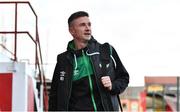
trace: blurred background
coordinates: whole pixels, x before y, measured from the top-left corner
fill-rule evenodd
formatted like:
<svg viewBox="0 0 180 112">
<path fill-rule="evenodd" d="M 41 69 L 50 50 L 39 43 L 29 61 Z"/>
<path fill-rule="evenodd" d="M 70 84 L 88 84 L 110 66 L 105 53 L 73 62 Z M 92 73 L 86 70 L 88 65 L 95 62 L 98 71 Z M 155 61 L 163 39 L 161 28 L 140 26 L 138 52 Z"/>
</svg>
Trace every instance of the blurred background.
<svg viewBox="0 0 180 112">
<path fill-rule="evenodd" d="M 54 69 L 56 62 L 56 58 L 58 54 L 65 51 L 68 43 L 72 38 L 68 31 L 67 18 L 74 12 L 81 10 L 87 11 L 89 13 L 92 24 L 92 34 L 100 43 L 109 42 L 117 51 L 125 67 L 130 75 L 130 83 L 125 92 L 120 95 L 122 104 L 125 111 L 179 111 L 179 100 L 180 52 L 180 15 L 178 14 L 180 10 L 180 1 L 176 0 L 125 0 L 127 1 L 119 0 L 75 0 L 77 1 L 71 0 L 29 0 L 25 1 L 5 0 L 0 0 L 0 92 L 0 110 L 22 111 L 33 110 L 42 111 L 48 109 L 48 96 Z"/>
</svg>

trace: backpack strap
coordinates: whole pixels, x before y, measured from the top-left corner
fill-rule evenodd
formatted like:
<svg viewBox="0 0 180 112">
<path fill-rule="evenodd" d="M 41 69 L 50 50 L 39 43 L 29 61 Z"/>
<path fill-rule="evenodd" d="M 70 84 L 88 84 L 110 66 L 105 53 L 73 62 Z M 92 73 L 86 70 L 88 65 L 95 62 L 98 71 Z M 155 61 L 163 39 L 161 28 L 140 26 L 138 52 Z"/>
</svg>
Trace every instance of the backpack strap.
<svg viewBox="0 0 180 112">
<path fill-rule="evenodd" d="M 110 45 L 107 43 L 105 43 L 101 45 L 100 48 L 100 57 L 102 69 L 102 75 L 107 75 L 107 68 L 109 67 L 110 59 Z"/>
<path fill-rule="evenodd" d="M 110 55 L 112 55 L 112 47 L 108 44 L 110 43 L 105 43 L 101 45 L 100 48 L 100 57 L 102 68 L 101 67 L 102 71 L 102 75 L 108 75 L 107 72 L 108 74 L 107 69 L 109 67 L 110 61 L 110 57 L 111 59 Z M 121 102 L 118 94 L 117 96 L 118 100 L 121 112 L 123 112 L 123 111 L 122 107 Z"/>
</svg>

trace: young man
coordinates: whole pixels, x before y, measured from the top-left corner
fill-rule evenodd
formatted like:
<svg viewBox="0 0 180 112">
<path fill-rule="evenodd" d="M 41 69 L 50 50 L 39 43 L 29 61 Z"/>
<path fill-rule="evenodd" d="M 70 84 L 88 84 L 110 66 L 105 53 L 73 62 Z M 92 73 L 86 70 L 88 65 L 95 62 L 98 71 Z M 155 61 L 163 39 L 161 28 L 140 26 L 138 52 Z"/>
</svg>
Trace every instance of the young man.
<svg viewBox="0 0 180 112">
<path fill-rule="evenodd" d="M 52 111 L 62 110 L 65 111 L 78 111 L 82 110 L 87 111 L 111 111 L 118 110 L 119 106 L 118 95 L 124 91 L 128 85 L 129 81 L 129 75 L 120 60 L 117 53 L 113 47 L 109 46 L 111 49 L 111 53 L 106 54 L 110 56 L 108 63 L 106 66 L 106 72 L 102 72 L 105 70 L 102 66 L 103 62 L 102 61 L 101 49 L 102 44 L 98 43 L 91 34 L 91 24 L 88 13 L 83 11 L 79 11 L 72 14 L 68 19 L 69 31 L 73 38 L 68 44 L 66 52 L 62 53 L 57 56 L 57 63 L 54 71 L 49 99 L 49 110 Z"/>
</svg>

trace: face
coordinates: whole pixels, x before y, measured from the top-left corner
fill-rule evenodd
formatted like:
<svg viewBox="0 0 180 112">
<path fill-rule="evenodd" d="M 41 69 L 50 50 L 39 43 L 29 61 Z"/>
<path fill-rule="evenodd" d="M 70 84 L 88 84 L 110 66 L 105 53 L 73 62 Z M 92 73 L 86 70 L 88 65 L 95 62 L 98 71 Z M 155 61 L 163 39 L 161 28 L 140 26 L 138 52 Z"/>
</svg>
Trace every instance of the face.
<svg viewBox="0 0 180 112">
<path fill-rule="evenodd" d="M 85 42 L 89 40 L 90 40 L 91 36 L 91 24 L 89 18 L 85 16 L 86 17 L 80 17 L 72 21 L 72 22 L 69 28 L 69 31 L 76 41 Z"/>
</svg>

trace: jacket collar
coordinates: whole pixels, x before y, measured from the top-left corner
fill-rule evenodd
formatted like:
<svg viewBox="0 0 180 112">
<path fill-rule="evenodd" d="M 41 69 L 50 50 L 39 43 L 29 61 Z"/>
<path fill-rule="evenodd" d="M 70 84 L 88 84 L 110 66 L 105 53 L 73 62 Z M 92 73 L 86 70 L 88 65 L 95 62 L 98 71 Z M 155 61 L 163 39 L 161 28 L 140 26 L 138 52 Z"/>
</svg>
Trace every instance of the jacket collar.
<svg viewBox="0 0 180 112">
<path fill-rule="evenodd" d="M 72 41 L 69 41 L 67 47 L 67 51 L 75 51 L 75 47 L 74 40 L 70 40 Z M 87 48 L 91 48 L 90 47 L 93 43 L 97 42 L 92 35 L 91 38 L 88 42 Z"/>
<path fill-rule="evenodd" d="M 99 52 L 99 49 L 97 49 L 98 47 L 97 46 L 97 42 L 94 38 L 93 36 L 92 36 L 88 43 L 87 47 L 84 48 L 85 52 L 87 51 L 90 55 L 91 54 L 97 52 Z M 74 47 L 75 49 L 75 46 L 73 40 L 69 41 L 68 44 L 67 49 L 68 53 L 67 58 L 72 64 L 72 60 L 74 57 L 73 58 L 74 55 L 75 54 L 79 51 L 75 51 Z"/>
</svg>

